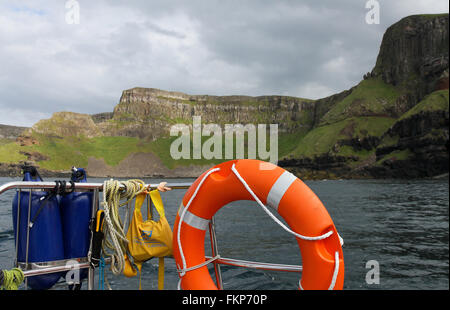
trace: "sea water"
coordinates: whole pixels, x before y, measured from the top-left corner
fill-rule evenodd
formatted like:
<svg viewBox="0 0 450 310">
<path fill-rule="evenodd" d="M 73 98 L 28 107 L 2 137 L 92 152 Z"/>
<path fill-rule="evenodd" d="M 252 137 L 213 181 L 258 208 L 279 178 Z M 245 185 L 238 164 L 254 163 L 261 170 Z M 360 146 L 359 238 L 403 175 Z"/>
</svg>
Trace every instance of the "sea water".
<svg viewBox="0 0 450 310">
<path fill-rule="evenodd" d="M 436 290 L 449 290 L 449 178 L 437 180 L 327 180 L 305 182 L 316 194 L 328 210 L 340 235 L 344 240 L 343 250 L 345 265 L 344 289 L 351 290 L 381 289 L 386 290 L 406 290 L 413 289 Z M 229 258 L 294 265 L 301 265 L 301 256 L 294 237 L 279 227 L 254 201 L 238 201 L 224 207 L 215 215 L 217 241 L 220 255 Z M 226 266 L 221 265 L 224 289 L 251 290 L 296 290 L 301 273 L 267 271 Z M 13 268 L 14 254 L 14 235 L 12 221 L 11 204 L 15 191 L 11 190 L 0 195 L 0 269 Z M 186 190 L 174 190 L 161 194 L 164 203 L 169 224 L 173 226 L 178 207 Z M 158 259 L 153 259 L 144 263 L 142 270 L 142 289 L 157 289 Z M 112 289 L 138 289 L 138 277 L 113 276 L 107 265 L 104 272 Z M 177 289 L 178 277 L 174 260 L 167 257 L 165 267 L 165 289 Z M 1 177 L 0 185 L 20 179 Z M 170 179 L 169 182 L 191 182 L 195 179 Z M 54 289 L 66 289 L 63 278 Z M 145 179 L 145 183 L 158 183 L 161 179 Z M 204 248 L 210 249 L 208 232 Z M 95 287 L 98 288 L 98 269 L 95 275 Z M 103 182 L 103 179 L 92 179 L 88 182 Z M 378 281 L 374 281 L 374 272 L 378 273 Z M 88 287 L 84 280 L 83 289 Z"/>
</svg>

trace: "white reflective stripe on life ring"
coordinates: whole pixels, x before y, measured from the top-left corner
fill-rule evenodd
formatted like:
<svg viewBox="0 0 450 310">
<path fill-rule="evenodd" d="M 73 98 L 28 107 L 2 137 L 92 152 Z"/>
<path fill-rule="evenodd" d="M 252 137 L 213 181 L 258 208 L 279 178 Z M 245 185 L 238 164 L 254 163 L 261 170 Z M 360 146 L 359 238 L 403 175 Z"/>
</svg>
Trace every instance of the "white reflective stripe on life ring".
<svg viewBox="0 0 450 310">
<path fill-rule="evenodd" d="M 297 177 L 291 173 L 287 171 L 284 171 L 271 188 L 267 197 L 267 205 L 278 211 L 278 207 L 281 200 L 284 195 L 290 186 L 295 180 Z"/>
<path fill-rule="evenodd" d="M 210 221 L 206 219 L 200 217 L 192 213 L 188 210 L 187 210 L 183 218 L 183 222 L 197 229 L 201 230 L 205 230 L 208 228 L 209 224 Z M 185 208 L 185 206 L 181 202 L 178 210 L 178 214 L 181 219 L 181 216 Z"/>
</svg>

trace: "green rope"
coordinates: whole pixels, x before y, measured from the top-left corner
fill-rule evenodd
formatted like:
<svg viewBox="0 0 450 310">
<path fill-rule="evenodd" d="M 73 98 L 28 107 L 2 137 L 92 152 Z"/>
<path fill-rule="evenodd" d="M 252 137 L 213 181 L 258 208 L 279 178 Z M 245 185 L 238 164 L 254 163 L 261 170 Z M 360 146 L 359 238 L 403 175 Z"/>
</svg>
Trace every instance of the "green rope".
<svg viewBox="0 0 450 310">
<path fill-rule="evenodd" d="M 3 283 L 0 287 L 1 290 L 18 290 L 19 285 L 24 281 L 24 276 L 23 271 L 19 268 L 14 268 L 10 270 L 0 270 L 0 272 L 3 272 Z"/>
</svg>

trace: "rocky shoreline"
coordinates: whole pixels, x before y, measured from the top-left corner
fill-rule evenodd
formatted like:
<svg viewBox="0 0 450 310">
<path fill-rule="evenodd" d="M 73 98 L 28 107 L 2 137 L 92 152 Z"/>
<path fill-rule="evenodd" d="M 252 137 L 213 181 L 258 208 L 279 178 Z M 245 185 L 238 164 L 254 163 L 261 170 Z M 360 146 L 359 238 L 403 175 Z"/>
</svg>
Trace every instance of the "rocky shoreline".
<svg viewBox="0 0 450 310">
<path fill-rule="evenodd" d="M 101 165 L 96 167 L 91 166 L 91 169 L 87 168 L 86 170 L 88 177 L 103 178 L 129 178 L 127 179 L 136 178 L 197 178 L 202 173 L 212 166 L 188 166 L 177 169 L 169 170 L 171 169 L 156 169 L 152 171 L 148 169 L 139 170 L 139 169 L 122 170 L 109 167 L 105 167 Z M 21 178 L 23 177 L 22 170 L 24 163 L 16 164 L 0 163 L 0 177 Z M 54 171 L 42 168 L 33 164 L 38 170 L 40 175 L 44 178 L 70 178 L 71 175 L 71 171 Z"/>
<path fill-rule="evenodd" d="M 9 177 L 14 178 L 23 176 L 22 172 L 22 168 L 23 164 L 22 163 L 18 164 L 13 163 L 13 164 L 4 163 L 0 163 L 0 177 Z M 45 169 L 39 169 L 39 172 L 42 177 L 49 177 L 66 178 L 70 178 L 71 174 L 71 172 L 53 171 Z"/>
<path fill-rule="evenodd" d="M 419 164 L 418 162 L 394 161 L 388 162 L 385 166 L 377 167 L 366 167 L 356 170 L 354 170 L 339 164 L 349 159 L 347 157 L 343 158 L 336 157 L 336 158 L 323 156 L 315 162 L 309 159 L 305 160 L 281 160 L 278 165 L 294 174 L 302 180 L 326 180 L 349 179 L 439 179 L 449 178 L 449 173 L 436 174 L 432 174 L 425 168 L 411 171 L 410 166 Z M 136 173 L 132 174 L 120 173 L 119 174 L 101 173 L 97 171 L 93 174 L 88 171 L 88 177 L 103 178 L 155 178 L 159 179 L 164 178 L 197 178 L 200 174 L 208 169 L 208 166 L 202 166 L 192 167 L 177 169 L 164 174 L 158 172 L 142 174 Z M 10 164 L 0 163 L 0 177 L 22 178 L 22 164 Z M 70 178 L 72 172 L 68 171 L 54 171 L 38 168 L 40 173 L 43 178 Z M 399 169 L 405 173 L 398 173 Z"/>
</svg>

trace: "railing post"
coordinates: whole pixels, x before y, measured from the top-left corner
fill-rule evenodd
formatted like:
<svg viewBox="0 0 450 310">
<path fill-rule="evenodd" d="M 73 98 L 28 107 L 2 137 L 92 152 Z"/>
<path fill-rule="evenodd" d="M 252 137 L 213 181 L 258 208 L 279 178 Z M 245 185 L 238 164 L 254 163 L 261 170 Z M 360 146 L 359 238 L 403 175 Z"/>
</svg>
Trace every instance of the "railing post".
<svg viewBox="0 0 450 310">
<path fill-rule="evenodd" d="M 213 216 L 209 224 L 209 228 L 211 245 L 212 255 L 213 257 L 217 255 L 218 255 L 218 249 L 216 236 L 215 231 L 215 221 Z M 213 261 L 216 278 L 216 282 L 219 289 L 222 290 L 223 288 L 222 276 L 221 273 L 220 264 L 215 261 L 214 262 Z"/>
<path fill-rule="evenodd" d="M 17 192 L 18 194 L 18 200 L 16 216 L 17 216 L 16 225 L 15 247 L 15 267 L 18 267 L 18 246 L 19 242 L 20 220 L 20 210 L 21 198 L 22 190 L 19 188 Z"/>
<path fill-rule="evenodd" d="M 32 192 L 34 190 L 30 189 L 29 196 L 28 209 L 27 228 L 26 247 L 25 262 L 26 266 L 28 266 L 29 248 L 29 243 L 30 225 L 30 218 L 31 210 Z M 25 281 L 25 289 L 28 289 L 28 278 L 26 278 Z"/>
<path fill-rule="evenodd" d="M 92 265 L 90 260 L 92 252 L 92 239 L 93 241 L 92 235 L 92 231 L 91 233 L 91 242 L 88 256 L 90 265 L 88 271 L 88 290 L 92 290 L 94 289 L 95 269 Z M 98 188 L 94 189 L 92 204 L 93 202 L 91 216 L 92 221 L 96 220 L 95 219 L 96 214 L 98 210 L 99 202 L 99 190 Z"/>
</svg>

